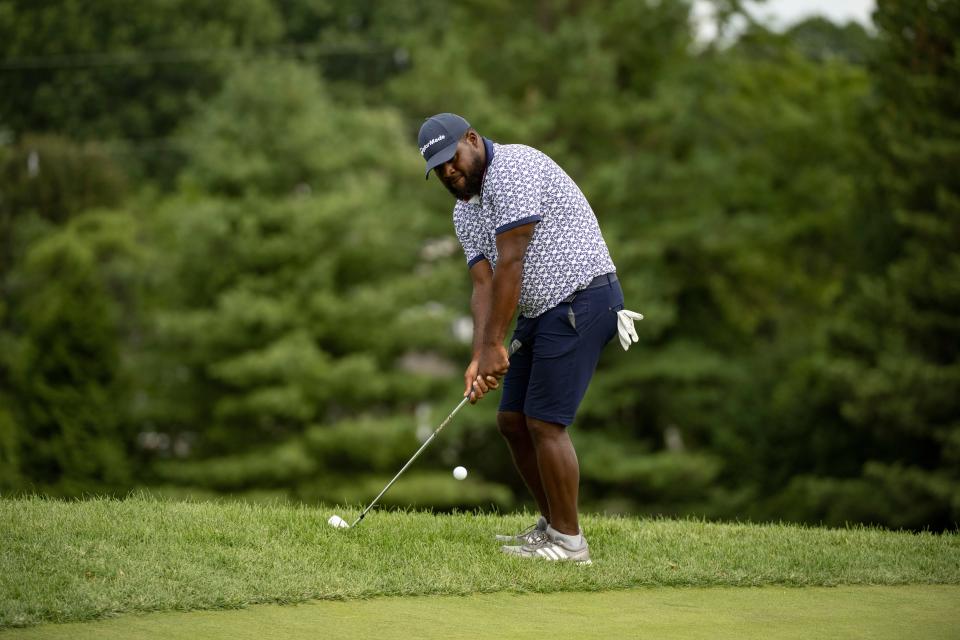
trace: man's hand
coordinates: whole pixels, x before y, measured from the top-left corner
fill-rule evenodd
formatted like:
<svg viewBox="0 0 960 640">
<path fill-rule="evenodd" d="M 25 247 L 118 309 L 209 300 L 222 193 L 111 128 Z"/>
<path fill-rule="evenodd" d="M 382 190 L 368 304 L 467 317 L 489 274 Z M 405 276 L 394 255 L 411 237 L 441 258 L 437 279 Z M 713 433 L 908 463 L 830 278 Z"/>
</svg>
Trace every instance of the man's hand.
<svg viewBox="0 0 960 640">
<path fill-rule="evenodd" d="M 501 344 L 485 346 L 481 349 L 476 360 L 478 366 L 476 380 L 487 380 L 492 379 L 497 380 L 501 378 L 506 374 L 509 367 L 509 358 L 506 348 Z"/>
<path fill-rule="evenodd" d="M 484 394 L 496 389 L 499 387 L 499 381 L 494 377 L 490 376 L 485 381 L 478 376 L 479 361 L 475 358 L 467 368 L 464 375 L 465 383 L 464 397 L 469 395 L 471 404 L 475 404 Z"/>
</svg>

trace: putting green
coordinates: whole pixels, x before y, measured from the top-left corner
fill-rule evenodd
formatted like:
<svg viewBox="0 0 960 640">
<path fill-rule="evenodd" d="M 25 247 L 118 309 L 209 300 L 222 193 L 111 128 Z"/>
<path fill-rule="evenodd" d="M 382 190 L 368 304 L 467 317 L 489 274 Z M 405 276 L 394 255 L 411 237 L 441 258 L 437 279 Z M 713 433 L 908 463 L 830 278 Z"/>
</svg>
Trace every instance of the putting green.
<svg viewBox="0 0 960 640">
<path fill-rule="evenodd" d="M 302 639 L 324 637 L 375 638 L 510 638 L 537 637 L 690 639 L 810 638 L 814 637 L 879 639 L 925 638 L 960 638 L 960 586 L 913 585 L 893 587 L 867 586 L 824 588 L 658 588 L 588 593 L 516 594 L 504 593 L 429 597 L 387 598 L 353 601 L 322 601 L 290 606 L 260 605 L 241 610 L 152 613 L 86 623 L 52 624 L 0 633 L 2 639 L 195 639 L 265 640 L 271 638 Z"/>
</svg>

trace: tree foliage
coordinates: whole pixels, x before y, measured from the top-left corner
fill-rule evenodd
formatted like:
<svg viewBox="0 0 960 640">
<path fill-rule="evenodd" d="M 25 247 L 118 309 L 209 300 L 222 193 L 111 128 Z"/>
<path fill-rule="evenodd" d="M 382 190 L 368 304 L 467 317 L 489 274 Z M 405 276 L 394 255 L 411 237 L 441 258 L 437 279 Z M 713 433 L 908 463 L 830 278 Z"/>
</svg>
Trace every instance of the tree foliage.
<svg viewBox="0 0 960 640">
<path fill-rule="evenodd" d="M 873 496 L 869 519 L 892 519 L 896 525 L 947 527 L 960 520 L 960 323 L 960 179 L 952 169 L 960 159 L 960 68 L 958 64 L 960 11 L 954 3 L 922 4 L 892 1 L 881 3 L 875 16 L 883 47 L 876 63 L 876 122 L 880 135 L 872 142 L 880 171 L 868 184 L 886 195 L 883 208 L 874 213 L 888 220 L 894 256 L 879 272 L 860 275 L 849 299 L 826 331 L 826 357 L 818 372 L 832 388 L 831 405 L 856 436 L 856 449 L 847 452 L 851 460 L 863 465 L 862 479 L 826 484 L 818 502 L 829 502 L 834 491 L 858 497 Z"/>
<path fill-rule="evenodd" d="M 423 184 L 413 141 L 424 116 L 443 111 L 462 112 L 484 136 L 536 146 L 553 156 L 581 186 L 598 216 L 631 308 L 643 311 L 642 340 L 629 353 L 608 349 L 572 433 L 580 455 L 586 509 L 948 529 L 960 514 L 958 215 L 958 25 L 956 3 L 882 0 L 875 15 L 876 32 L 812 18 L 776 34 L 754 23 L 732 39 L 701 43 L 692 28 L 689 2 L 398 3 L 255 0 L 227 4 L 211 1 L 186 3 L 0 3 L 0 173 L 0 490 L 37 488 L 60 495 L 147 485 L 174 492 L 189 486 L 225 493 L 280 492 L 301 501 L 364 501 L 376 493 L 458 399 L 460 372 L 468 353 L 468 277 L 449 225 L 449 196 L 432 181 Z M 493 404 L 463 410 L 389 502 L 441 508 L 512 508 L 526 494 L 492 425 Z M 470 480 L 457 484 L 444 470 L 461 461 L 471 468 Z M 718 14 L 728 27 L 743 8 L 723 1 Z"/>
<path fill-rule="evenodd" d="M 137 256 L 127 217 L 88 214 L 38 240 L 27 253 L 15 276 L 21 282 L 9 322 L 20 329 L 14 339 L 7 338 L 5 359 L 12 395 L 18 400 L 16 413 L 6 410 L 2 416 L 5 456 L 11 466 L 4 479 L 14 485 L 19 475 L 36 488 L 70 494 L 92 490 L 117 490 L 128 486 L 132 478 L 124 411 L 116 402 L 126 396 L 125 380 L 121 358 L 121 316 L 125 299 L 123 276 Z"/>
</svg>

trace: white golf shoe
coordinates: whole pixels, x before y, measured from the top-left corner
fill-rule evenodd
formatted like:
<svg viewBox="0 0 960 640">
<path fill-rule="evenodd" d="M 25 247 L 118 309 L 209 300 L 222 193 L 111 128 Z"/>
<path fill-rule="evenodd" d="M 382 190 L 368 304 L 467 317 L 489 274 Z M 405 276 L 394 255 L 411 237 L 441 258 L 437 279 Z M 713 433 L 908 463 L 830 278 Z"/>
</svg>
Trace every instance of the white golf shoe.
<svg viewBox="0 0 960 640">
<path fill-rule="evenodd" d="M 572 536 L 567 536 L 560 534 L 548 526 L 547 531 L 533 531 L 529 536 L 529 541 L 519 546 L 502 546 L 501 551 L 506 554 L 527 558 L 537 558 L 550 561 L 572 562 L 579 565 L 588 565 L 592 564 L 589 552 L 589 547 L 583 535 L 579 536 L 580 546 L 574 546 L 569 541 Z"/>
<path fill-rule="evenodd" d="M 503 543 L 510 543 L 523 545 L 532 542 L 535 533 L 540 532 L 545 532 L 547 528 L 548 524 L 545 518 L 542 515 L 537 522 L 518 533 L 514 534 L 495 534 L 496 541 Z"/>
</svg>

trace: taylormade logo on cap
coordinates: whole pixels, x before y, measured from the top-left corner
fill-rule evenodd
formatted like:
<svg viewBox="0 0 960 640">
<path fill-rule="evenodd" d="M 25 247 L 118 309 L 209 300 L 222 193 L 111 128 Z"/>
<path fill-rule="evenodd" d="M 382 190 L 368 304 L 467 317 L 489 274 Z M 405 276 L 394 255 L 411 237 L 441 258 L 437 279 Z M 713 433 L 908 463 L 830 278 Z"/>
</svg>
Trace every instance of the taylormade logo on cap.
<svg viewBox="0 0 960 640">
<path fill-rule="evenodd" d="M 445 135 L 441 135 L 430 140 L 424 145 L 420 149 L 421 154 L 424 155 L 427 149 L 434 144 L 440 141 L 445 139 L 446 137 Z"/>
</svg>

